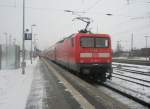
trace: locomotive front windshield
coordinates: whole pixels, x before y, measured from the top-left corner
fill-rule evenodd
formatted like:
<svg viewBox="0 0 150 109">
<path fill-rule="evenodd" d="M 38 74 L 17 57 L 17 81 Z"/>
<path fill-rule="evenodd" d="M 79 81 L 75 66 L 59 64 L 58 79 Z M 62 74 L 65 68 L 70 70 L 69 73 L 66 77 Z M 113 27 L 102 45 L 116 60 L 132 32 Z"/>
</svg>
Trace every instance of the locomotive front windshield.
<svg viewBox="0 0 150 109">
<path fill-rule="evenodd" d="M 81 37 L 80 40 L 80 46 L 83 48 L 107 48 L 109 45 L 108 41 L 109 43 L 109 38 L 107 38 L 101 37 L 103 38 L 95 37 Z"/>
</svg>

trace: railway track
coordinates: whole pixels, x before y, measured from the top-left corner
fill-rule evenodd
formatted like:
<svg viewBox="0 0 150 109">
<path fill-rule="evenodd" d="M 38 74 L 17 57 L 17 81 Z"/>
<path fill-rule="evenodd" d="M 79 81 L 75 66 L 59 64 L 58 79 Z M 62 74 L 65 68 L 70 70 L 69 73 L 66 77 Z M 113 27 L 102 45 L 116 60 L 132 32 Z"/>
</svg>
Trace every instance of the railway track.
<svg viewBox="0 0 150 109">
<path fill-rule="evenodd" d="M 128 106 L 123 103 L 118 101 L 119 100 L 114 99 L 108 95 L 103 92 L 104 91 L 99 90 L 94 86 L 88 82 L 87 82 L 80 78 L 74 75 L 73 74 L 62 67 L 58 66 L 58 65 L 53 63 L 49 61 L 47 61 L 48 63 L 52 65 L 53 68 L 57 69 L 57 72 L 63 77 L 75 88 L 92 104 L 94 105 L 96 109 L 129 109 Z"/>
<path fill-rule="evenodd" d="M 116 82 L 116 84 L 112 83 L 114 82 L 113 80 L 117 79 L 123 82 L 127 82 L 131 84 L 135 84 L 139 86 L 137 87 L 142 87 L 143 89 L 148 88 L 149 88 L 150 91 L 150 81 L 149 79 L 150 73 L 146 71 L 133 70 L 132 67 L 132 66 L 124 65 L 116 64 L 118 65 L 113 65 L 114 69 L 114 71 L 112 75 L 112 81 L 107 81 L 106 83 L 102 84 L 103 86 L 108 88 L 116 92 L 133 100 L 143 105 L 148 107 L 149 109 L 150 107 L 150 95 L 147 95 L 141 91 L 141 92 L 138 91 L 130 88 L 131 85 L 127 87 Z M 140 68 L 137 66 L 133 66 L 135 68 Z M 138 95 L 142 96 L 143 97 L 135 96 Z"/>
<path fill-rule="evenodd" d="M 142 104 L 142 105 L 147 107 L 150 108 L 150 103 L 143 100 L 139 98 L 127 93 L 123 91 L 118 89 L 117 87 L 113 87 L 113 86 L 107 83 L 102 84 L 103 86 L 108 88 L 111 89 L 111 90 L 116 92 L 128 98 L 133 100 L 138 103 Z"/>
<path fill-rule="evenodd" d="M 100 84 L 103 86 L 113 91 L 119 93 L 117 94 L 123 95 L 123 96 L 128 98 L 140 104 L 149 108 L 150 108 L 150 103 L 146 101 L 145 101 L 139 97 L 134 96 L 137 94 L 139 94 L 144 97 L 145 97 L 146 100 L 150 100 L 150 96 L 146 96 L 144 93 L 140 92 L 127 88 L 123 86 L 119 86 L 123 88 L 120 90 L 121 89 L 117 87 L 116 88 L 117 84 L 114 84 L 110 81 L 108 82 L 107 82 L 103 84 Z M 139 85 L 145 87 L 150 88 L 150 82 L 149 80 L 140 79 L 135 77 L 128 76 L 118 73 L 113 72 L 113 73 L 112 77 L 115 78 L 125 81 Z M 130 71 L 130 73 L 138 74 L 146 76 L 150 76 L 149 74 L 141 71 L 131 70 L 122 70 L 121 68 L 121 71 L 127 71 L 125 72 L 129 71 L 128 72 Z M 90 83 L 89 79 L 87 82 Z M 93 85 L 93 81 L 91 84 Z M 127 90 L 126 92 L 123 90 Z M 132 94 L 133 92 L 134 94 L 134 95 Z M 120 76 L 115 76 L 118 75 Z M 147 84 L 145 84 L 146 82 Z M 147 85 L 148 83 L 149 85 Z M 139 82 L 136 82 L 137 81 Z"/>
<path fill-rule="evenodd" d="M 118 75 L 124 77 L 130 78 L 131 79 L 138 80 L 143 82 L 150 83 L 150 81 L 148 80 L 141 79 L 129 76 L 128 76 L 121 74 L 117 73 L 113 73 L 113 74 Z M 112 77 L 117 77 L 115 76 L 114 76 Z"/>
<path fill-rule="evenodd" d="M 139 92 L 135 90 L 131 89 L 128 87 L 121 86 L 121 85 L 118 87 L 119 84 L 116 84 L 111 81 L 108 81 L 102 84 L 99 84 L 113 91 L 118 93 L 123 96 L 128 98 L 140 104 L 149 108 L 150 108 L 150 101 L 149 103 L 150 99 L 150 96 L 148 96 L 141 92 Z M 117 73 L 113 73 L 112 78 L 115 78 L 125 81 L 139 85 L 142 87 L 145 87 L 150 88 L 150 82 L 149 80 L 140 79 L 135 77 L 128 76 Z M 145 99 L 147 100 L 140 99 L 142 98 L 138 96 L 134 96 L 137 95 L 143 96 L 144 99 Z M 134 80 L 138 81 L 140 82 L 135 82 Z M 149 84 L 149 85 L 144 84 L 146 83 Z M 97 87 L 100 85 L 96 86 L 98 85 L 95 86 Z M 120 76 L 115 76 L 118 75 Z M 127 78 L 129 79 L 124 79 Z M 145 76 L 147 76 L 146 74 Z"/>
<path fill-rule="evenodd" d="M 113 62 L 123 63 L 132 64 L 143 65 L 150 66 L 150 61 L 148 61 L 136 60 L 122 59 L 113 59 Z"/>
<path fill-rule="evenodd" d="M 146 98 L 146 99 L 150 99 L 150 96 L 147 96 L 145 97 L 145 95 L 144 93 L 136 91 L 126 87 L 122 86 L 119 86 L 123 88 L 122 89 L 117 87 L 117 84 L 116 84 L 111 81 L 109 81 L 103 84 L 100 84 L 103 86 L 109 89 L 110 90 L 111 90 L 118 93 L 118 94 L 123 95 L 123 96 L 128 98 L 131 99 L 137 103 L 138 103 L 145 107 L 145 106 L 149 108 L 150 108 L 150 103 L 146 101 L 145 101 L 139 97 L 135 96 L 134 95 L 139 94 L 143 96 Z M 145 82 L 149 83 L 150 81 L 148 80 L 144 80 L 133 77 L 128 76 L 119 74 L 116 73 L 116 75 L 124 76 L 125 77 L 131 79 L 137 79 L 138 81 Z M 113 77 L 113 78 L 117 78 L 122 80 L 125 81 L 127 81 L 131 83 L 135 83 L 135 82 L 130 80 L 124 79 L 123 78 L 121 79 L 121 77 L 115 77 L 114 72 Z M 150 86 L 148 85 L 147 85 L 140 83 L 137 82 L 136 84 L 140 85 L 141 86 L 147 87 L 149 88 Z M 74 83 L 77 84 L 74 86 L 76 87 L 80 90 L 83 90 L 80 85 L 80 88 L 79 86 L 75 86 L 78 84 Z M 90 83 L 92 85 L 96 87 L 96 88 L 101 85 L 98 84 L 98 86 L 92 83 Z M 91 92 L 90 88 L 87 88 L 88 91 Z M 126 92 L 123 90 L 127 90 Z M 69 80 L 68 76 L 67 79 Z M 130 94 L 133 93 L 135 94 L 133 95 L 134 94 Z M 96 96 L 95 96 L 96 98 L 98 97 Z M 89 81 L 87 82 L 89 83 Z M 128 92 L 132 92 L 130 93 Z M 89 92 L 88 94 L 90 94 Z M 85 96 L 87 96 L 86 94 Z M 92 100 L 91 102 L 93 102 Z M 85 88 L 84 89 L 85 91 Z"/>
<path fill-rule="evenodd" d="M 112 68 L 119 71 L 123 71 L 132 73 L 139 74 L 143 75 L 150 76 L 150 72 L 146 72 L 142 71 L 133 70 L 126 68 L 120 68 L 114 67 Z"/>
<path fill-rule="evenodd" d="M 150 76 L 149 78 L 150 74 L 149 72 L 142 71 L 134 70 L 133 70 L 129 68 L 124 68 L 124 66 L 122 67 L 120 67 L 120 63 L 118 66 L 114 67 L 113 77 L 116 78 L 126 81 L 137 84 L 142 86 L 149 87 L 150 87 L 150 80 L 149 82 Z M 131 67 L 130 65 L 129 67 Z M 134 65 L 133 67 L 135 67 Z"/>
<path fill-rule="evenodd" d="M 122 68 L 117 70 L 120 70 L 120 71 L 126 71 L 131 73 L 140 74 L 142 75 L 150 76 L 150 72 L 136 71 L 136 70 L 125 69 L 125 68 Z M 115 69 L 115 68 L 114 68 Z M 116 69 L 117 69 L 117 68 Z"/>
<path fill-rule="evenodd" d="M 147 85 L 143 83 L 137 82 L 130 80 L 131 79 L 137 80 L 143 82 L 150 83 L 150 81 L 141 79 L 128 76 L 122 75 L 117 73 L 113 73 L 113 74 L 118 75 L 120 76 L 115 76 L 113 75 L 112 77 L 120 79 L 126 81 L 137 84 L 142 86 L 149 87 L 150 87 L 150 85 Z M 128 78 L 129 79 L 121 78 L 124 77 Z"/>
</svg>

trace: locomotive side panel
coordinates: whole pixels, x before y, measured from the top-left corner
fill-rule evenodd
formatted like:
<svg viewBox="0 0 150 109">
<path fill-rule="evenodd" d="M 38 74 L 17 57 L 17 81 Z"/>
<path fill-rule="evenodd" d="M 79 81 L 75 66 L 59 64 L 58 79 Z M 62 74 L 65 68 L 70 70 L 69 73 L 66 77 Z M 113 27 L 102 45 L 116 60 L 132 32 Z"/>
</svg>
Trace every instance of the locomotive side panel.
<svg viewBox="0 0 150 109">
<path fill-rule="evenodd" d="M 55 61 L 60 64 L 66 67 L 66 68 L 73 69 L 74 69 L 73 63 L 74 65 L 76 61 L 75 58 L 75 53 L 76 55 L 75 48 L 75 42 L 74 37 L 70 37 L 68 38 L 67 38 L 63 40 L 56 44 L 55 54 L 56 58 L 56 59 Z"/>
</svg>

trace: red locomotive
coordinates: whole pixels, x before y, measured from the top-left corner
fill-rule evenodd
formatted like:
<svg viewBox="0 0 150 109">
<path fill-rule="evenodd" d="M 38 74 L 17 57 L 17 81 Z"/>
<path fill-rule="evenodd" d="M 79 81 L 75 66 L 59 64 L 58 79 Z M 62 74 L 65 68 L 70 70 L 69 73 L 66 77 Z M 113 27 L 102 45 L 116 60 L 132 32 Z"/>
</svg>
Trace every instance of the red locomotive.
<svg viewBox="0 0 150 109">
<path fill-rule="evenodd" d="M 83 76 L 87 76 L 91 77 L 96 80 L 100 80 L 102 82 L 106 81 L 107 78 L 111 79 L 112 69 L 112 64 L 111 66 L 112 61 L 112 57 L 111 40 L 110 35 L 106 34 L 93 34 L 86 31 L 86 29 L 77 33 L 65 38 L 62 40 L 58 42 L 47 50 L 46 57 L 51 60 L 64 66 L 68 69 L 76 71 L 79 74 Z"/>
<path fill-rule="evenodd" d="M 106 78 L 111 78 L 112 68 L 111 64 L 112 60 L 112 56 L 111 41 L 110 36 L 107 34 L 96 34 L 80 33 L 76 33 L 56 43 L 55 45 L 48 49 L 47 56 L 49 59 L 66 67 L 67 68 L 75 71 L 82 75 L 86 75 L 90 76 L 95 79 L 98 80 L 102 81 L 106 81 Z"/>
</svg>

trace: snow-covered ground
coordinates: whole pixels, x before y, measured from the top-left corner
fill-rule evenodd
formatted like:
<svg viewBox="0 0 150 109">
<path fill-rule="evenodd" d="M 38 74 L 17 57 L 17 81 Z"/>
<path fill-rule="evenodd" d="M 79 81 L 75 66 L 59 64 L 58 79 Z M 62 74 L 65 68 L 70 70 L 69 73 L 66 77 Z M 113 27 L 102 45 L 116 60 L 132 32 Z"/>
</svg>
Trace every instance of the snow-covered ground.
<svg viewBox="0 0 150 109">
<path fill-rule="evenodd" d="M 133 70 L 145 72 L 148 72 L 146 73 L 150 72 L 150 66 L 138 65 L 132 64 L 128 64 L 122 63 L 112 62 L 113 67 L 119 67 L 120 65 L 120 68 L 128 69 Z"/>
<path fill-rule="evenodd" d="M 116 78 L 113 77 L 111 83 L 116 86 L 117 86 L 117 89 L 123 90 L 125 92 L 141 99 L 147 102 L 150 102 L 150 87 L 147 87 L 133 83 L 126 81 Z M 139 74 L 133 73 L 129 71 L 123 71 L 120 69 L 126 69 L 133 70 L 139 72 L 139 70 L 142 74 L 142 72 L 148 74 L 150 74 L 150 66 L 138 65 L 129 64 L 119 63 L 113 63 L 113 68 L 114 66 L 113 72 L 119 74 L 132 77 L 145 80 L 149 81 L 150 80 L 150 76 L 146 75 Z M 150 86 L 150 84 L 147 82 L 137 80 L 126 77 L 121 77 L 121 78 L 129 80 L 140 83 L 146 85 Z M 122 66 L 119 68 L 115 67 L 117 66 L 120 65 Z M 115 76 L 120 77 L 119 75 L 115 75 L 114 73 Z"/>
<path fill-rule="evenodd" d="M 37 60 L 33 61 L 33 64 L 30 64 L 30 61 L 26 61 L 27 63 L 26 69 L 26 73 L 23 75 L 21 71 L 21 69 L 1 70 L 0 71 L 0 109 L 24 109 L 26 105 L 26 103 L 30 90 L 33 77 L 33 74 L 34 68 L 36 64 Z"/>
<path fill-rule="evenodd" d="M 112 80 L 106 82 L 106 84 L 112 87 L 125 93 L 133 96 L 148 103 L 150 103 L 150 87 L 147 87 L 133 83 L 123 80 L 118 78 L 112 77 Z M 129 80 L 141 83 L 142 84 L 147 85 L 149 86 L 150 84 L 143 81 L 142 82 L 140 81 L 125 77 L 120 76 L 118 75 L 114 75 L 116 74 L 114 73 L 119 74 L 132 77 L 141 79 L 149 81 L 150 80 L 150 76 L 146 75 L 143 75 L 130 72 L 130 70 L 135 70 L 133 71 L 138 72 L 142 73 L 142 72 L 146 74 L 150 74 L 150 66 L 138 65 L 129 64 L 119 63 L 113 62 L 113 73 L 115 74 L 111 74 L 114 76 Z M 97 87 L 105 92 L 105 93 L 118 100 L 129 106 L 129 108 L 134 109 L 149 109 L 149 108 L 139 104 L 139 103 L 133 101 L 129 99 L 124 97 L 117 93 L 112 92 L 114 91 L 108 90 L 108 89 L 104 87 L 104 88 L 100 86 L 101 87 Z M 121 69 L 129 69 L 129 71 L 125 71 Z"/>
<path fill-rule="evenodd" d="M 149 57 L 113 57 L 113 59 L 121 59 L 134 60 L 138 60 L 145 61 L 149 61 Z"/>
<path fill-rule="evenodd" d="M 35 71 L 37 75 L 36 67 L 35 69 L 38 59 L 33 61 L 33 64 L 30 64 L 30 61 L 25 61 L 27 62 L 26 73 L 23 75 L 21 71 L 21 69 L 12 70 L 0 70 L 0 109 L 25 109 L 28 97 L 31 89 L 31 85 L 33 78 L 33 74 Z M 132 95 L 137 96 L 142 99 L 149 102 L 150 100 L 150 88 L 143 87 L 138 85 L 127 82 L 121 80 L 116 78 L 112 78 L 112 81 L 116 86 L 121 87 L 125 90 L 125 89 L 129 90 L 126 92 L 132 93 Z M 126 68 L 128 67 L 131 71 L 131 69 L 141 71 L 138 69 L 143 69 L 143 71 L 148 72 L 150 71 L 150 67 L 148 66 L 141 66 L 137 65 L 123 64 L 122 62 L 121 66 Z M 128 72 L 120 72 L 121 74 L 125 74 L 125 75 L 139 78 L 139 76 L 136 74 L 132 74 Z M 150 79 L 150 77 L 140 76 L 141 77 L 140 78 L 148 80 Z M 112 63 L 116 65 L 120 65 L 120 63 Z M 113 70 L 116 72 L 118 72 L 117 68 Z M 136 92 L 140 93 L 138 94 L 138 96 Z"/>
</svg>

